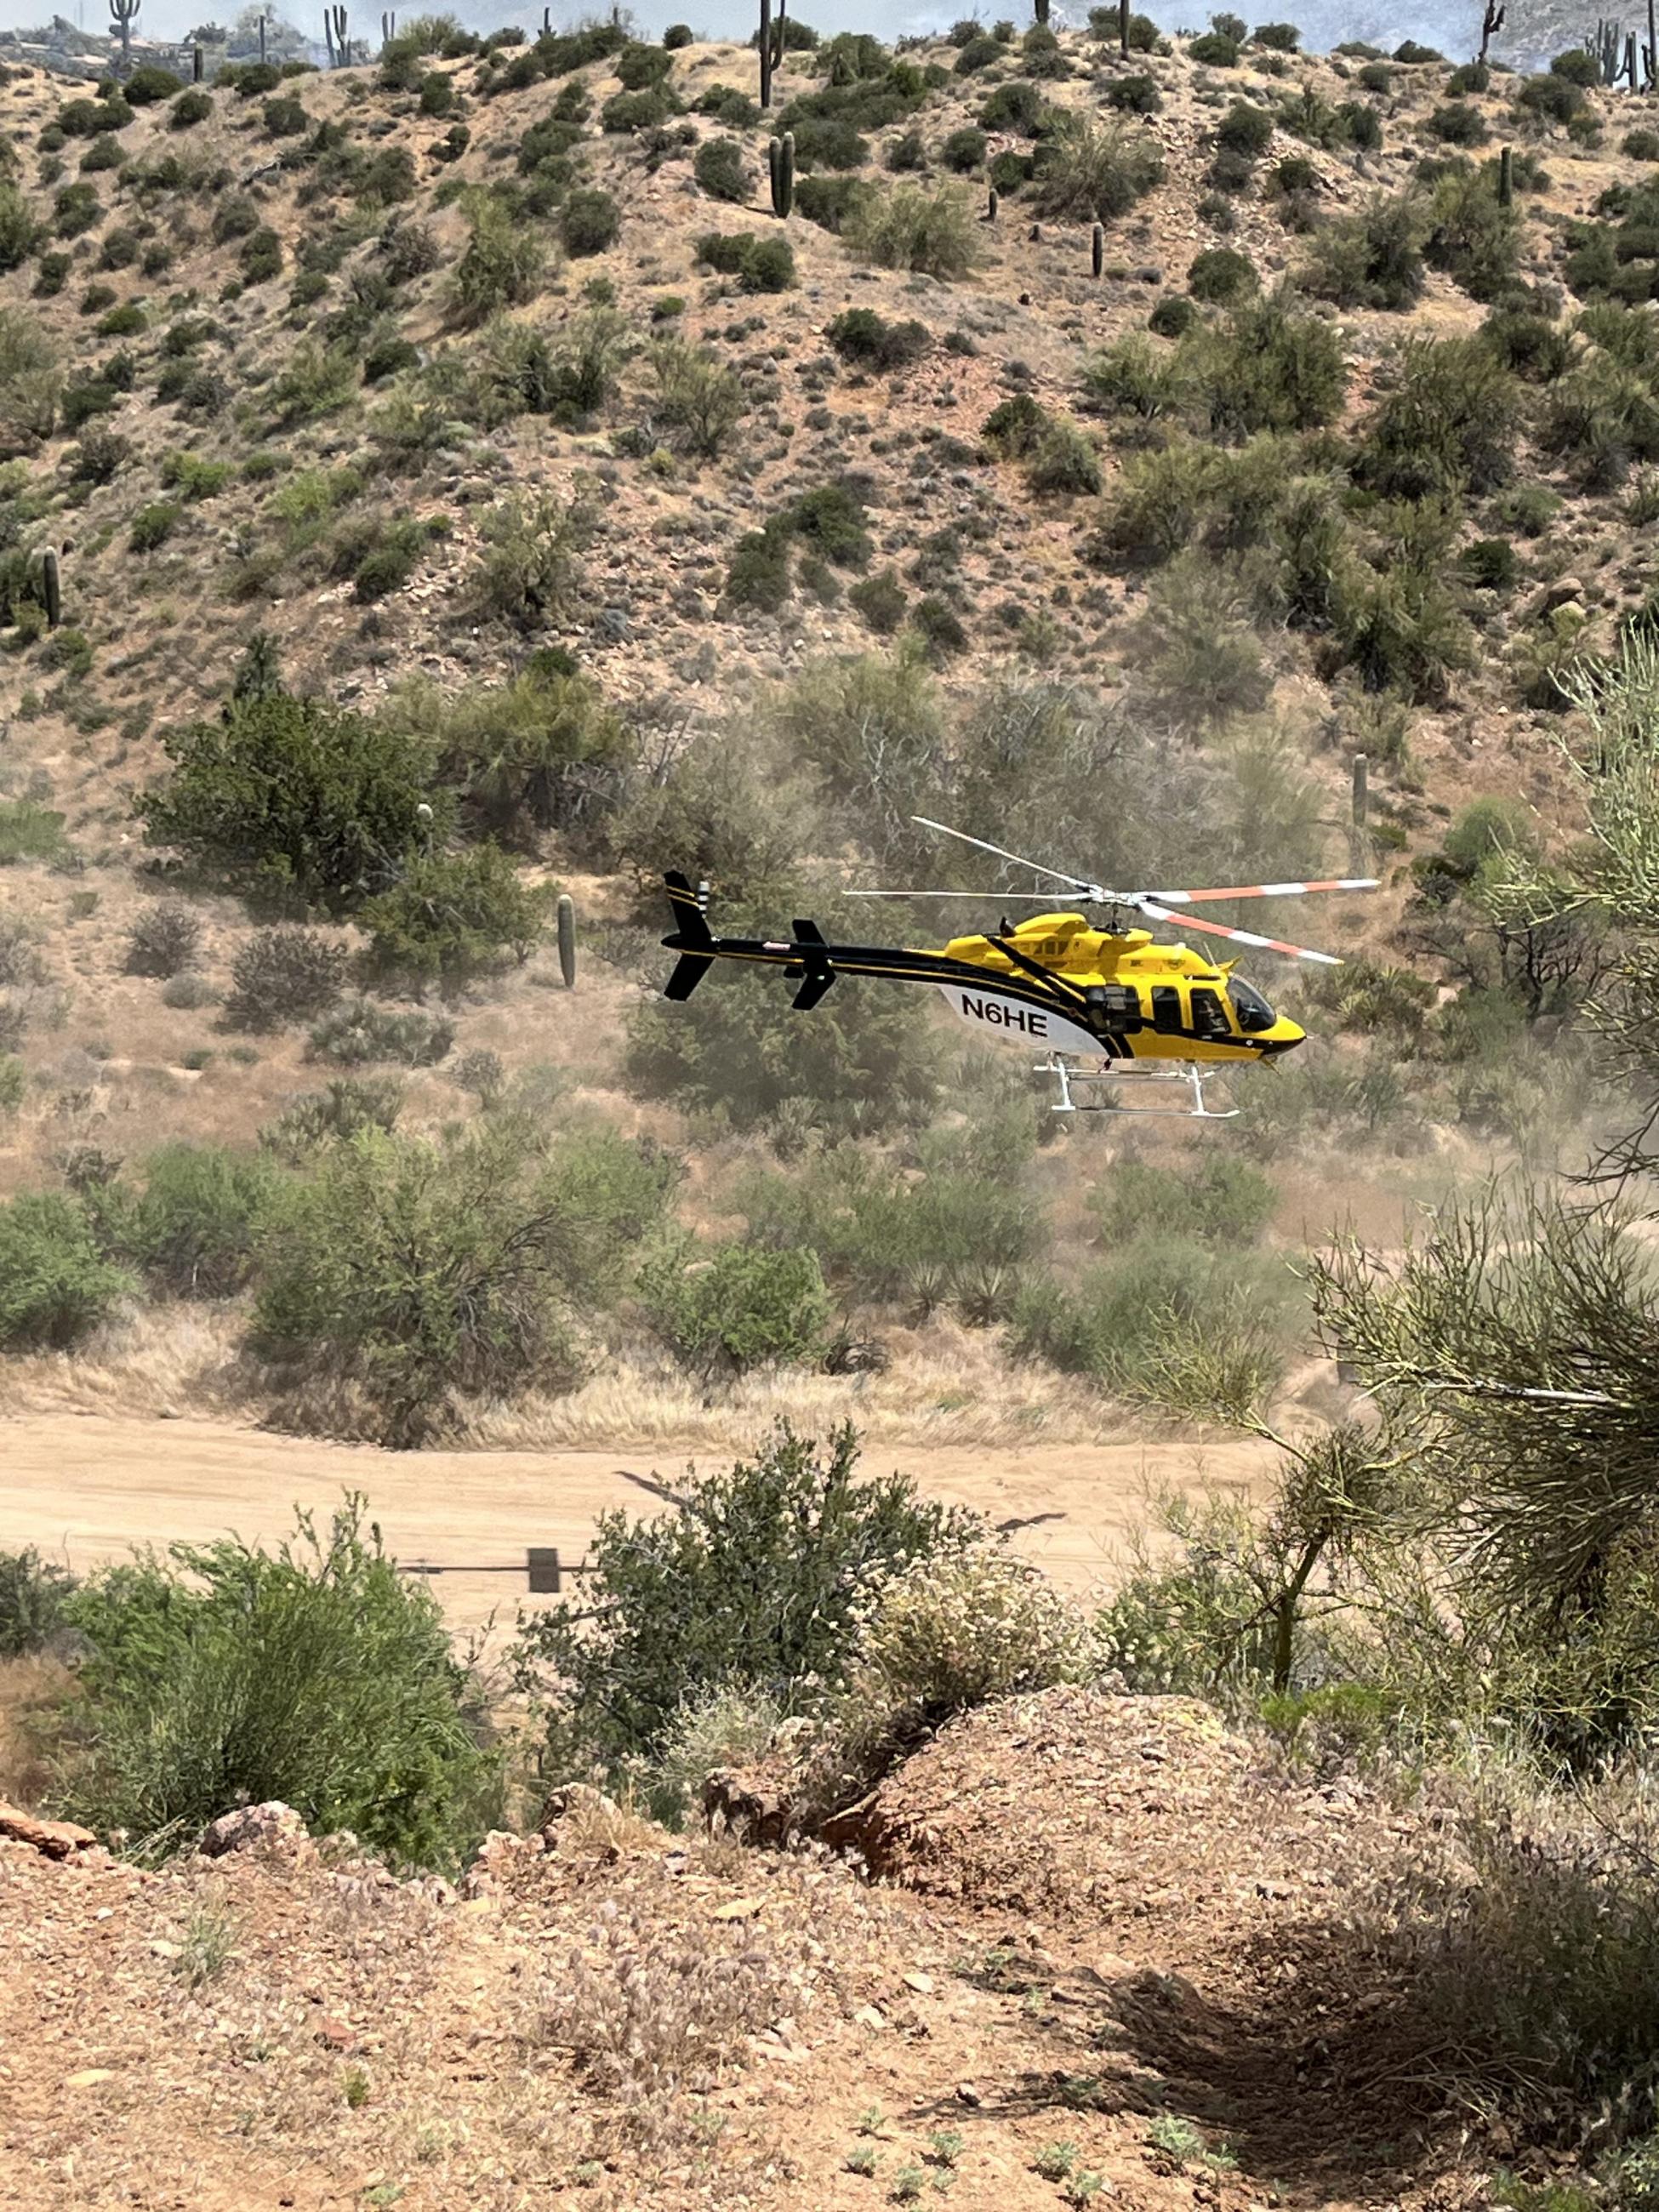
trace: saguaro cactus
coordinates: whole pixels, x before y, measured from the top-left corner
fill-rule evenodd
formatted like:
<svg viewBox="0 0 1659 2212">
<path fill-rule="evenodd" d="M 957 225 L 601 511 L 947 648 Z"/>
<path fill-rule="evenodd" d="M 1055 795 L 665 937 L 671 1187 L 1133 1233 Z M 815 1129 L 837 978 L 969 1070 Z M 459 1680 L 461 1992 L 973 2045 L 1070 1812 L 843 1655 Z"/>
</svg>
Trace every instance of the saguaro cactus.
<svg viewBox="0 0 1659 2212">
<path fill-rule="evenodd" d="M 560 896 L 557 902 L 556 919 L 558 955 L 562 978 L 566 988 L 574 989 L 576 977 L 576 940 L 574 902 L 568 895 Z"/>
<path fill-rule="evenodd" d="M 382 11 L 381 21 L 383 44 L 388 44 L 396 36 L 396 11 Z"/>
<path fill-rule="evenodd" d="M 1600 67 L 1603 83 L 1610 87 L 1616 83 L 1621 72 L 1622 27 L 1620 23 L 1606 19 L 1597 19 L 1593 48 Z"/>
<path fill-rule="evenodd" d="M 58 555 L 53 549 L 46 549 L 41 555 L 41 581 L 43 599 L 48 627 L 55 629 L 61 622 L 61 583 Z"/>
<path fill-rule="evenodd" d="M 1093 277 L 1097 280 L 1102 276 L 1103 266 L 1103 252 L 1104 234 L 1103 226 L 1097 222 L 1093 226 L 1091 239 L 1091 266 Z"/>
<path fill-rule="evenodd" d="M 996 222 L 999 209 L 999 195 L 995 188 L 992 186 L 988 193 L 987 221 L 992 223 Z"/>
<path fill-rule="evenodd" d="M 1623 68 L 1630 93 L 1633 95 L 1638 88 L 1638 40 L 1634 33 L 1627 33 L 1626 37 Z"/>
<path fill-rule="evenodd" d="M 1131 52 L 1131 0 L 1119 0 L 1119 36 L 1121 56 L 1127 59 Z"/>
<path fill-rule="evenodd" d="M 1352 762 L 1351 848 L 1355 873 L 1360 872 L 1368 863 L 1369 851 L 1368 830 L 1368 757 L 1364 753 L 1355 753 Z"/>
<path fill-rule="evenodd" d="M 1644 75 L 1645 86 L 1650 90 L 1659 84 L 1659 23 L 1656 20 L 1655 0 L 1648 0 L 1647 9 L 1648 38 L 1644 52 Z"/>
<path fill-rule="evenodd" d="M 794 140 L 793 132 L 786 132 L 781 139 L 775 138 L 769 143 L 769 166 L 773 213 L 781 219 L 787 219 L 792 213 L 794 183 Z"/>
<path fill-rule="evenodd" d="M 1033 0 L 1035 20 L 1039 26 L 1048 27 L 1050 13 L 1050 0 Z"/>
<path fill-rule="evenodd" d="M 770 107 L 773 63 L 773 38 L 770 0 L 760 0 L 759 15 L 759 104 L 763 110 Z"/>
<path fill-rule="evenodd" d="M 131 27 L 139 14 L 141 0 L 109 0 L 112 25 L 119 31 L 121 44 L 120 73 L 124 78 L 131 73 Z"/>
<path fill-rule="evenodd" d="M 349 45 L 347 8 L 343 4 L 335 4 L 325 9 L 325 32 L 331 67 L 339 68 L 347 65 L 349 59 Z"/>
<path fill-rule="evenodd" d="M 197 84 L 201 84 L 204 77 L 204 52 L 202 46 L 198 44 L 192 48 L 192 82 Z"/>
<path fill-rule="evenodd" d="M 258 34 L 260 64 L 264 64 L 267 58 L 266 18 L 262 13 L 258 21 Z"/>
<path fill-rule="evenodd" d="M 1513 178 L 1512 149 L 1507 143 L 1500 150 L 1498 190 L 1498 200 L 1500 206 L 1507 208 L 1512 204 L 1513 192 Z"/>
<path fill-rule="evenodd" d="M 1501 0 L 1484 0 L 1481 35 L 1478 59 L 1483 64 L 1486 62 L 1491 39 L 1503 27 L 1505 17 L 1505 9 Z"/>
</svg>

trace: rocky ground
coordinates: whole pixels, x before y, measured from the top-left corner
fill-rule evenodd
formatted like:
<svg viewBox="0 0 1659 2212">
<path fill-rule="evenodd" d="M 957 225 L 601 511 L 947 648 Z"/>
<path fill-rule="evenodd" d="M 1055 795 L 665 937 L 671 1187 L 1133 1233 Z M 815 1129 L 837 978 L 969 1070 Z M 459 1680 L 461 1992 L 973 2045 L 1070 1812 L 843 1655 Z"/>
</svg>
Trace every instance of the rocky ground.
<svg viewBox="0 0 1659 2212">
<path fill-rule="evenodd" d="M 397 1879 L 342 1838 L 307 1839 L 292 1815 L 235 1814 L 160 1872 L 121 1864 L 87 1838 L 0 1811 L 0 2204 L 165 2205 L 524 2207 L 565 2193 L 597 2207 L 726 2204 L 845 2211 L 914 2197 L 1023 2211 L 1113 2200 L 1150 2211 L 1462 2201 L 1454 2131 L 1414 2072 L 1425 2040 L 1405 1976 L 1361 1941 L 1386 1882 L 1447 1859 L 1431 1819 L 1398 1812 L 1366 1785 L 1290 1779 L 1200 1705 L 1065 1690 L 1009 1702 L 956 1723 L 883 1785 L 867 1834 L 881 1878 L 814 1850 L 762 1851 L 726 1835 L 673 1837 L 583 1791 L 564 1794 L 530 1835 L 493 1838 L 461 1886 Z"/>
</svg>

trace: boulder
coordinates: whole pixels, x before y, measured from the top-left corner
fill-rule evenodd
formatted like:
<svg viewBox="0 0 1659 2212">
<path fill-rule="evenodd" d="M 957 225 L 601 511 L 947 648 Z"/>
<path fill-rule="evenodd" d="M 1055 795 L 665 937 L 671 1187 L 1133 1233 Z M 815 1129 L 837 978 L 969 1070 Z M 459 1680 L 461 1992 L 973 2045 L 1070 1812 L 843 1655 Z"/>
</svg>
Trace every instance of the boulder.
<svg viewBox="0 0 1659 2212">
<path fill-rule="evenodd" d="M 97 1839 L 93 1832 L 73 1823 L 43 1819 L 0 1801 L 0 1838 L 25 1844 L 46 1857 L 61 1861 L 75 1857 L 95 1846 Z"/>
<path fill-rule="evenodd" d="M 235 1852 L 301 1843 L 309 1835 L 301 1814 L 277 1800 L 259 1804 L 240 1808 L 218 1817 L 204 1831 L 198 1847 L 203 1856 L 217 1857 Z"/>
</svg>

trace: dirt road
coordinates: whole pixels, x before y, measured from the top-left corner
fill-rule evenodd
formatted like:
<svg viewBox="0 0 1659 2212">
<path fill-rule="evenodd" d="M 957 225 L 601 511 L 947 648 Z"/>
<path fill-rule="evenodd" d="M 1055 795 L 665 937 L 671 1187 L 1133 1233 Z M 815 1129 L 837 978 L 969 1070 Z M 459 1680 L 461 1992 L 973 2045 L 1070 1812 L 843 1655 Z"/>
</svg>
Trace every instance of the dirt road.
<svg viewBox="0 0 1659 2212">
<path fill-rule="evenodd" d="M 650 1484 L 679 1477 L 690 1455 L 662 1449 L 401 1453 L 288 1437 L 218 1423 L 50 1415 L 0 1424 L 0 1551 L 29 1545 L 82 1569 L 141 1545 L 209 1539 L 229 1531 L 267 1542 L 290 1529 L 296 1504 L 325 1514 L 346 1490 L 363 1491 L 392 1551 L 404 1561 L 479 1565 L 521 1563 L 528 1546 L 556 1546 L 568 1559 L 581 1557 L 597 1513 L 615 1505 L 645 1511 L 658 1502 Z M 927 1494 L 975 1506 L 1010 1529 L 1018 1548 L 1076 1591 L 1114 1571 L 1127 1532 L 1140 1520 L 1148 1485 L 1217 1483 L 1249 1491 L 1261 1480 L 1273 1453 L 1255 1442 L 1227 1439 L 1207 1444 L 1152 1436 L 1114 1445 L 999 1449 L 890 1448 L 866 1453 L 869 1470 L 902 1468 Z M 457 1626 L 477 1626 L 495 1607 L 507 1618 L 526 1593 L 521 1576 L 444 1573 L 433 1584 Z M 702 1452 L 705 1467 L 730 1455 Z"/>
</svg>

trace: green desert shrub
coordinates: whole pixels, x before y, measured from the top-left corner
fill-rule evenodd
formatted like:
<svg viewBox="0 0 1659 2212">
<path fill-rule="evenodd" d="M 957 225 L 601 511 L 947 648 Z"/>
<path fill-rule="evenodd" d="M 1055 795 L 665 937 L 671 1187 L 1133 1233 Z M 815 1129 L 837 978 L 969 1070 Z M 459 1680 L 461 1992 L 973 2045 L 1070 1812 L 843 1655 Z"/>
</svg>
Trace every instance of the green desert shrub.
<svg viewBox="0 0 1659 2212">
<path fill-rule="evenodd" d="M 1188 1412 L 1229 1405 L 1240 1411 L 1261 1403 L 1283 1370 L 1293 1297 L 1292 1280 L 1280 1262 L 1256 1252 L 1219 1254 L 1207 1243 L 1146 1230 L 1078 1274 L 1068 1285 L 1037 1280 L 1021 1291 L 1016 1307 L 1012 1339 L 1019 1351 L 1043 1358 L 1063 1371 L 1088 1376 L 1108 1390 Z M 1137 1357 L 1133 1338 L 1156 1314 L 1162 1358 L 1153 1367 Z"/>
<path fill-rule="evenodd" d="M 1209 302 L 1230 302 L 1258 291 L 1260 283 L 1253 262 L 1246 256 L 1227 247 L 1213 247 L 1202 250 L 1189 265 L 1187 287 L 1194 298 Z"/>
<path fill-rule="evenodd" d="M 678 434 L 689 452 L 702 458 L 714 459 L 724 450 L 750 408 L 739 374 L 708 349 L 677 337 L 659 339 L 650 349 L 649 364 L 657 385 L 655 411 L 659 421 Z"/>
<path fill-rule="evenodd" d="M 1148 1223 L 1156 1222 L 1160 1231 L 1234 1252 L 1256 1241 L 1269 1222 L 1276 1203 L 1275 1186 L 1264 1172 L 1230 1155 L 1212 1154 L 1195 1172 L 1164 1168 L 1125 1159 L 1113 1164 L 1092 1194 L 1092 1206 L 1103 1249 L 1109 1252 L 1146 1233 Z"/>
<path fill-rule="evenodd" d="M 733 138 L 710 139 L 699 147 L 692 168 L 699 188 L 714 198 L 741 204 L 749 198 L 753 178 L 740 143 Z"/>
<path fill-rule="evenodd" d="M 468 827 L 505 842 L 532 845 L 544 830 L 576 825 L 594 788 L 617 778 L 632 757 L 627 730 L 595 684 L 540 654 L 532 654 L 521 673 L 501 684 L 448 689 L 417 678 L 395 690 L 381 713 L 391 728 L 406 734 L 436 761 L 438 776 L 453 795 Z"/>
<path fill-rule="evenodd" d="M 546 250 L 535 226 L 516 220 L 498 199 L 484 198 L 472 210 L 470 234 L 453 279 L 452 302 L 457 319 L 466 325 L 477 325 L 507 307 L 524 304 L 540 289 Z"/>
<path fill-rule="evenodd" d="M 928 349 L 933 342 L 931 332 L 919 321 L 889 322 L 871 307 L 848 308 L 830 323 L 824 333 L 836 354 L 848 363 L 890 370 L 909 366 Z"/>
<path fill-rule="evenodd" d="M 266 1156 L 182 1142 L 164 1146 L 145 1160 L 143 1190 L 134 1190 L 118 1180 L 88 1193 L 86 1203 L 106 1254 L 140 1273 L 153 1290 L 168 1297 L 215 1300 L 235 1296 L 251 1279 L 258 1221 L 272 1190 L 272 1170 Z"/>
<path fill-rule="evenodd" d="M 738 1376 L 761 1365 L 811 1364 L 822 1354 L 830 1317 L 830 1301 L 815 1254 L 734 1241 L 707 1248 L 695 1245 L 672 1249 L 655 1257 L 641 1273 L 640 1292 L 647 1318 L 680 1362 L 705 1380 Z"/>
<path fill-rule="evenodd" d="M 1404 193 L 1393 198 L 1376 197 L 1357 214 L 1334 218 L 1314 235 L 1307 260 L 1297 272 L 1297 280 L 1303 289 L 1343 307 L 1403 311 L 1414 306 L 1421 295 L 1425 281 L 1424 242 L 1427 227 L 1424 209 L 1417 198 Z"/>
<path fill-rule="evenodd" d="M 1274 126 L 1273 116 L 1265 110 L 1236 100 L 1214 128 L 1213 137 L 1218 147 L 1252 161 L 1259 158 L 1271 142 Z"/>
<path fill-rule="evenodd" d="M 716 271 L 736 277 L 743 290 L 757 293 L 777 293 L 792 288 L 797 281 L 793 251 L 786 238 L 761 234 L 708 234 L 698 239 L 697 258 Z"/>
<path fill-rule="evenodd" d="M 149 843 L 178 851 L 204 872 L 266 895 L 343 910 L 358 903 L 430 835 L 432 759 L 374 722 L 324 704 L 281 694 L 232 702 L 222 720 L 184 726 L 164 738 L 172 771 L 137 801 Z"/>
<path fill-rule="evenodd" d="M 70 1195 L 54 1192 L 25 1192 L 0 1206 L 0 1346 L 9 1350 L 70 1347 L 104 1320 L 119 1299 L 134 1288 L 132 1278 L 103 1256 L 83 1209 Z"/>
<path fill-rule="evenodd" d="M 1027 464 L 1027 483 L 1035 492 L 1079 495 L 1098 494 L 1103 483 L 1099 459 L 1091 441 L 1075 423 L 1058 419 L 1048 423 L 1039 438 Z"/>
<path fill-rule="evenodd" d="M 933 187 L 904 184 L 889 187 L 867 186 L 854 195 L 842 224 L 842 233 L 854 253 L 884 267 L 911 270 L 948 280 L 967 276 L 979 260 L 980 246 L 975 214 L 963 188 L 943 182 Z"/>
<path fill-rule="evenodd" d="M 368 1424 L 384 1442 L 410 1447 L 429 1435 L 452 1397 L 574 1379 L 565 1316 L 574 1299 L 601 1295 L 644 1236 L 657 1226 L 673 1178 L 672 1162 L 608 1134 L 571 1138 L 546 1155 L 517 1121 L 480 1124 L 434 1142 L 369 1127 L 323 1152 L 310 1174 L 289 1183 L 267 1214 L 259 1244 L 259 1287 L 250 1331 L 252 1348 L 280 1368 L 354 1384 L 368 1403 Z"/>
<path fill-rule="evenodd" d="M 570 192 L 558 216 L 560 235 L 567 252 L 575 258 L 591 257 L 609 250 L 621 233 L 621 213 L 617 203 L 609 193 L 599 187 L 582 187 Z"/>
<path fill-rule="evenodd" d="M 135 514 L 129 527 L 129 544 L 133 551 L 142 553 L 155 551 L 167 543 L 180 520 L 184 509 L 177 503 L 167 501 L 149 502 Z"/>
<path fill-rule="evenodd" d="M 849 1428 L 835 1433 L 827 1448 L 781 1427 L 750 1462 L 681 1485 L 688 1506 L 675 1514 L 633 1518 L 619 1510 L 600 1516 L 591 1553 L 606 1592 L 606 1611 L 590 1629 L 575 1606 L 550 1606 L 526 1625 L 517 1654 L 526 1676 L 545 1684 L 548 1733 L 544 1758 L 550 1778 L 580 1771 L 593 1759 L 614 1771 L 661 1747 L 687 1703 L 733 1681 L 756 1686 L 786 1710 L 845 1682 L 860 1614 L 891 1577 L 973 1532 L 968 1516 L 920 1499 L 902 1476 L 860 1480 L 856 1437 Z M 741 1606 L 729 1601 L 735 1588 L 747 1594 Z"/>
<path fill-rule="evenodd" d="M 67 1569 L 43 1558 L 31 1547 L 17 1552 L 0 1552 L 0 1660 L 15 1659 L 40 1651 L 64 1624 L 64 1605 L 78 1584 Z"/>
<path fill-rule="evenodd" d="M 1522 225 L 1516 209 L 1500 204 L 1489 174 L 1455 172 L 1437 179 L 1427 204 L 1423 252 L 1425 264 L 1449 275 L 1473 298 L 1485 302 L 1498 299 L 1515 283 Z"/>
<path fill-rule="evenodd" d="M 435 1066 L 447 1057 L 454 1042 L 454 1023 L 418 1009 L 394 1009 L 360 999 L 348 1003 L 314 1024 L 307 1037 L 307 1057 L 349 1067 L 386 1062 L 410 1068 Z"/>
<path fill-rule="evenodd" d="M 1110 117 L 1098 121 L 1068 115 L 1044 144 L 1037 165 L 1034 203 L 1039 212 L 1059 219 L 1109 222 L 1123 216 L 1164 179 L 1162 152 L 1150 133 Z"/>
<path fill-rule="evenodd" d="M 486 1745 L 483 1700 L 455 1659 L 439 1606 L 423 1584 L 400 1573 L 355 1498 L 338 1509 L 325 1535 L 302 1515 L 296 1535 L 271 1553 L 229 1539 L 106 1569 L 76 1590 L 64 1613 L 91 1645 L 70 1717 L 58 1799 L 62 1809 L 106 1831 L 119 1829 L 151 1856 L 191 1848 L 205 1824 L 239 1803 L 288 1802 L 318 1833 L 348 1829 L 398 1865 L 456 1870 L 499 1808 L 499 1757 Z"/>
<path fill-rule="evenodd" d="M 476 580 L 478 599 L 483 611 L 530 631 L 558 617 L 568 605 L 582 576 L 581 556 L 591 541 L 595 522 L 593 509 L 580 494 L 564 500 L 550 490 L 510 495 L 485 514 L 481 531 L 484 548 Z"/>
<path fill-rule="evenodd" d="M 1416 500 L 1464 489 L 1479 495 L 1499 488 L 1511 475 L 1521 422 L 1516 382 L 1492 349 L 1475 337 L 1410 341 L 1399 356 L 1389 389 L 1366 422 L 1353 471 L 1358 480 L 1386 497 Z"/>
<path fill-rule="evenodd" d="M 187 907 L 180 903 L 159 902 L 143 910 L 128 931 L 125 968 L 126 973 L 164 979 L 178 975 L 192 965 L 202 937 L 203 921 Z"/>
<path fill-rule="evenodd" d="M 369 938 L 368 963 L 375 972 L 420 983 L 436 982 L 449 990 L 511 958 L 522 965 L 538 941 L 545 925 L 546 898 L 525 882 L 501 848 L 488 842 L 421 856 L 410 861 L 393 886 L 364 903 L 359 918 Z"/>
</svg>

